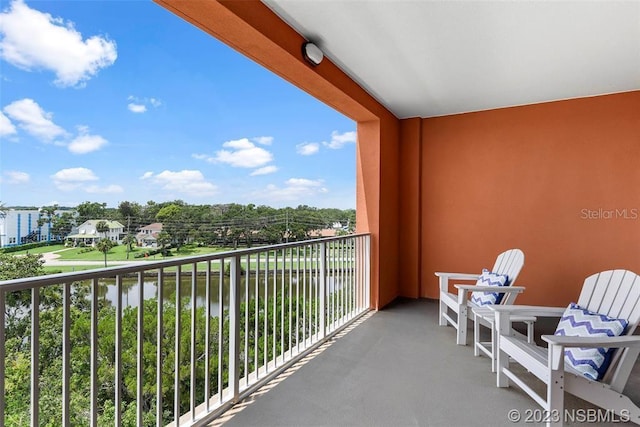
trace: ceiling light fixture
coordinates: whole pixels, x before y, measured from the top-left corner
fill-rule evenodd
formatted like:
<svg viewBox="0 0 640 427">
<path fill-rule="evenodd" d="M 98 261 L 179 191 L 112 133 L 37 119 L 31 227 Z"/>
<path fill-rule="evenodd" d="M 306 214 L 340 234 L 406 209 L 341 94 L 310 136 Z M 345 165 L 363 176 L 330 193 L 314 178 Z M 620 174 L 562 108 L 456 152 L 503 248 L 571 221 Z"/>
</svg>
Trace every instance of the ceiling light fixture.
<svg viewBox="0 0 640 427">
<path fill-rule="evenodd" d="M 302 46 L 302 53 L 305 60 L 312 65 L 315 66 L 319 65 L 323 59 L 324 56 L 322 51 L 314 44 L 310 42 L 305 42 Z"/>
</svg>

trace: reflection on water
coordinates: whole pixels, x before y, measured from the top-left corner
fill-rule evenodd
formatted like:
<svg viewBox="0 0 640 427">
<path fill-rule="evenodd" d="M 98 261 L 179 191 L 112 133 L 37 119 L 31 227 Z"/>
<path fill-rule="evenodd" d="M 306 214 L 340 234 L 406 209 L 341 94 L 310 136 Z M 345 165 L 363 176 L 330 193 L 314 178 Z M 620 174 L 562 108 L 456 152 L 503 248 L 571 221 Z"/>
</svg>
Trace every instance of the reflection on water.
<svg viewBox="0 0 640 427">
<path fill-rule="evenodd" d="M 315 284 L 317 280 L 310 275 L 306 276 L 306 289 L 303 289 L 303 278 L 298 279 L 285 274 L 284 278 L 279 273 L 275 284 L 273 274 L 266 278 L 262 275 L 251 274 L 247 276 L 242 276 L 239 287 L 240 295 L 240 301 L 244 301 L 248 289 L 249 299 L 253 299 L 258 292 L 260 299 L 265 298 L 265 289 L 268 293 L 268 298 L 272 298 L 274 294 L 274 285 L 276 293 L 288 295 L 290 284 L 292 293 L 306 294 L 307 299 L 316 294 Z M 216 274 L 210 277 L 210 309 L 213 316 L 219 315 L 219 301 L 221 292 L 225 310 L 229 305 L 229 297 L 230 281 L 229 277 L 223 277 L 223 286 L 220 290 L 221 278 Z M 123 307 L 137 307 L 139 303 L 138 280 L 134 278 L 122 278 L 122 301 Z M 115 305 L 117 294 L 115 280 L 101 280 L 99 294 L 103 300 Z M 175 303 L 176 287 L 176 279 L 174 274 L 163 278 L 163 301 Z M 192 275 L 183 275 L 180 280 L 180 300 L 186 303 L 186 307 L 190 309 Z M 202 308 L 206 303 L 206 276 L 198 275 L 196 279 L 196 305 Z M 158 294 L 158 283 L 157 279 L 144 278 L 143 283 L 143 296 L 144 300 L 156 298 Z M 329 294 L 342 287 L 334 277 L 328 275 L 327 280 Z"/>
</svg>

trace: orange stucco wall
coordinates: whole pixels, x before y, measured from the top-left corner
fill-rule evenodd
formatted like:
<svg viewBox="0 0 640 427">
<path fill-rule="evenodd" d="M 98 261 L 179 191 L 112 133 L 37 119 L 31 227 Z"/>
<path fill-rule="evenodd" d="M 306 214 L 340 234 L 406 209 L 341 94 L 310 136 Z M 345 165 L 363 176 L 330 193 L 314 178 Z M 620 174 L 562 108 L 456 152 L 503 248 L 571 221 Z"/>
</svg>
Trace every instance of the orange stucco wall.
<svg viewBox="0 0 640 427">
<path fill-rule="evenodd" d="M 422 121 L 421 210 L 421 297 L 438 298 L 437 281 L 432 271 L 478 272 L 483 267 L 490 268 L 498 253 L 512 247 L 519 247 L 525 252 L 525 266 L 517 282 L 527 288 L 518 303 L 562 305 L 576 299 L 583 281 L 588 275 L 605 269 L 622 268 L 640 272 L 640 91 L 428 119 Z"/>
</svg>

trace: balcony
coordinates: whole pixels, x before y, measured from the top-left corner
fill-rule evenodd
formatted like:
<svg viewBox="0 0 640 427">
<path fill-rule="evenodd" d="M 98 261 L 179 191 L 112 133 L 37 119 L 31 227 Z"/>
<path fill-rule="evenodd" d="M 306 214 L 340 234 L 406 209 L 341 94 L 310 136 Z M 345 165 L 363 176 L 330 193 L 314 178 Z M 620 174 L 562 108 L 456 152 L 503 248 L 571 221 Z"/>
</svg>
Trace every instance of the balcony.
<svg viewBox="0 0 640 427">
<path fill-rule="evenodd" d="M 45 422 L 55 425 L 119 425 L 129 426 L 202 425 L 312 351 L 369 310 L 370 236 L 361 234 L 227 252 L 211 255 L 153 262 L 74 273 L 51 275 L 0 282 L 0 326 L 0 386 L 0 426 L 35 425 Z"/>
<path fill-rule="evenodd" d="M 512 425 L 513 411 L 524 420 L 535 422 L 541 413 L 533 401 L 516 388 L 498 389 L 486 358 L 473 357 L 472 347 L 455 345 L 454 329 L 438 326 L 436 301 L 399 298 L 382 311 L 369 311 L 369 235 L 357 235 L 272 246 L 169 261 L 145 262 L 130 266 L 1 282 L 0 288 L 1 339 L 8 344 L 0 349 L 1 425 L 39 425 L 44 420 L 59 425 L 187 426 L 312 425 Z M 565 408 L 577 418 L 593 415 L 617 424 L 618 418 L 569 395 Z M 637 362 L 625 392 L 635 402 L 640 401 L 640 362 Z M 536 334 L 552 332 L 554 324 L 538 322 Z M 22 324 L 23 336 L 15 336 Z"/>
<path fill-rule="evenodd" d="M 422 299 L 399 299 L 383 310 L 369 313 L 330 345 L 317 351 L 316 355 L 297 369 L 292 369 L 266 387 L 267 393 L 260 393 L 237 406 L 220 420 L 227 427 L 244 426 L 338 426 L 512 426 L 518 424 L 539 425 L 540 409 L 535 402 L 517 388 L 498 388 L 487 357 L 474 357 L 472 346 L 456 346 L 454 328 L 438 326 L 438 301 Z M 619 425 L 619 419 L 571 395 L 566 395 L 565 406 L 568 416 L 575 416 L 576 421 L 565 425 Z M 635 402 L 640 402 L 640 361 L 636 364 L 624 393 Z M 555 325 L 546 323 L 536 325 L 536 334 L 552 331 Z M 598 422 L 577 423 L 582 417 L 588 421 L 588 415 L 601 417 Z M 519 424 L 509 420 L 511 410 L 521 417 Z M 610 415 L 610 422 L 602 422 Z"/>
</svg>

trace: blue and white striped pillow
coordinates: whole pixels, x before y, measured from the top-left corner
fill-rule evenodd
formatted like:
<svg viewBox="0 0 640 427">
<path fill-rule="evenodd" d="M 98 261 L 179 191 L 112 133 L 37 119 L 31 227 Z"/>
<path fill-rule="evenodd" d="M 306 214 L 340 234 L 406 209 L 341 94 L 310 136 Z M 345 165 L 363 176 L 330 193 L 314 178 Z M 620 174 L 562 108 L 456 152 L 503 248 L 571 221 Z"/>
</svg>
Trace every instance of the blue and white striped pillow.
<svg viewBox="0 0 640 427">
<path fill-rule="evenodd" d="M 592 312 L 580 307 L 572 302 L 565 311 L 557 327 L 555 335 L 566 336 L 599 337 L 611 337 L 623 335 L 628 323 L 625 319 L 618 319 Z M 595 380 L 601 379 L 608 367 L 614 348 L 583 348 L 573 347 L 565 349 L 565 363 L 571 366 L 588 378 Z"/>
<path fill-rule="evenodd" d="M 492 272 L 484 268 L 480 277 L 475 284 L 478 286 L 494 286 L 499 287 L 508 285 L 508 276 Z M 486 305 L 499 304 L 504 294 L 496 292 L 486 292 L 474 291 L 471 296 L 471 301 L 477 305 L 481 306 Z"/>
</svg>

